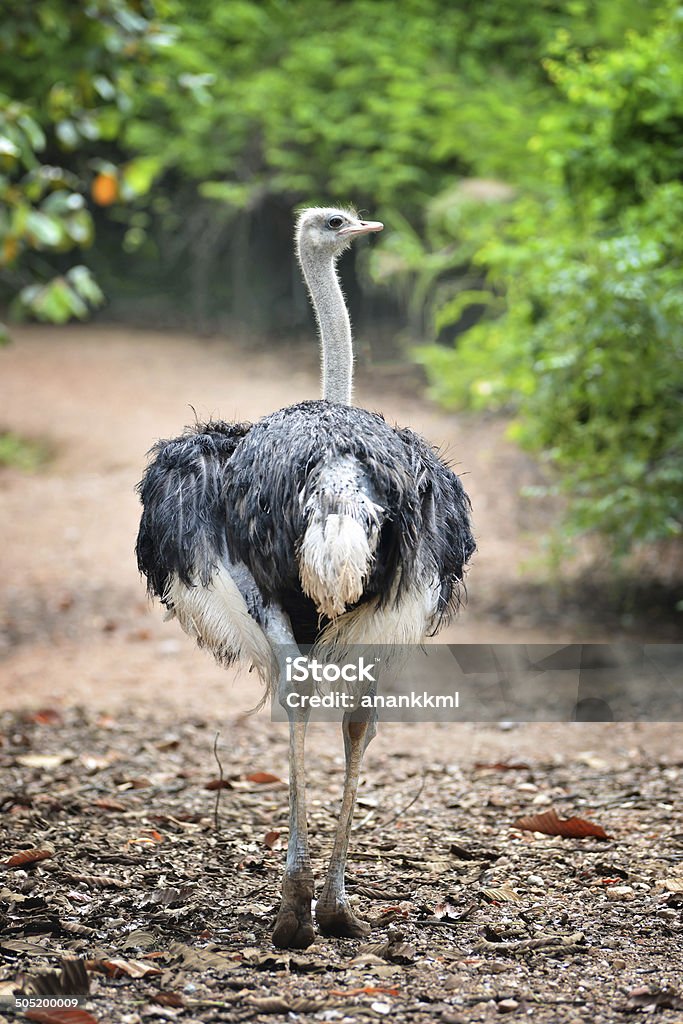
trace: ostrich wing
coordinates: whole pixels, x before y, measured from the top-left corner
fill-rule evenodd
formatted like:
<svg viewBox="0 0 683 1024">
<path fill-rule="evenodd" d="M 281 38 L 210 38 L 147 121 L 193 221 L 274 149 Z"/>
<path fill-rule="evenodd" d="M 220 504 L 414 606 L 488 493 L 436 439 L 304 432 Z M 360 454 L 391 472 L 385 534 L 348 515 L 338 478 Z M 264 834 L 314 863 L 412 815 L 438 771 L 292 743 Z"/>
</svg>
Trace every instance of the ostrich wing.
<svg viewBox="0 0 683 1024">
<path fill-rule="evenodd" d="M 470 524 L 470 501 L 457 474 L 422 437 L 407 427 L 396 432 L 405 445 L 407 458 L 411 461 L 420 499 L 421 519 L 419 530 L 419 561 L 427 565 L 439 581 L 438 606 L 429 631 L 432 635 L 445 625 L 456 611 L 461 600 L 464 568 L 476 547 Z"/>
<path fill-rule="evenodd" d="M 201 647 L 208 647 L 222 665 L 241 659 L 255 666 L 267 686 L 273 679 L 272 653 L 263 627 L 273 628 L 276 611 L 268 612 L 264 598 L 246 565 L 228 555 L 227 539 L 229 510 L 226 506 L 226 486 L 231 470 L 231 458 L 252 427 L 245 424 L 228 424 L 217 421 L 199 426 L 177 439 L 158 442 L 152 451 L 153 458 L 138 488 L 144 508 L 136 547 L 139 569 L 147 578 L 149 594 L 158 596 L 184 629 Z"/>
<path fill-rule="evenodd" d="M 138 488 L 143 508 L 136 549 L 139 570 L 146 576 L 149 593 L 164 600 L 171 580 L 175 577 L 188 587 L 198 585 L 207 586 L 217 566 L 224 561 L 227 553 L 224 493 L 229 464 L 235 450 L 252 427 L 248 424 L 228 424 L 221 421 L 213 421 L 189 430 L 178 439 L 158 441 L 151 451 L 152 459 Z"/>
</svg>

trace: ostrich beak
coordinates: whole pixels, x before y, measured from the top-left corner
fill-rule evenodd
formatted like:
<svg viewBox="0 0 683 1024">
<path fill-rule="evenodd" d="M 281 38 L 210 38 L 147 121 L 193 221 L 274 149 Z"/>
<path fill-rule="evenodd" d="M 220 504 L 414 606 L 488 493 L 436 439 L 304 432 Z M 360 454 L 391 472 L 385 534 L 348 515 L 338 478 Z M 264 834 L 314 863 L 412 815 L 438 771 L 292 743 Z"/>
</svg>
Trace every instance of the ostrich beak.
<svg viewBox="0 0 683 1024">
<path fill-rule="evenodd" d="M 358 223 L 341 229 L 338 233 L 338 237 L 349 238 L 355 238 L 366 234 L 383 230 L 384 225 L 380 222 L 368 221 L 359 221 Z"/>
</svg>

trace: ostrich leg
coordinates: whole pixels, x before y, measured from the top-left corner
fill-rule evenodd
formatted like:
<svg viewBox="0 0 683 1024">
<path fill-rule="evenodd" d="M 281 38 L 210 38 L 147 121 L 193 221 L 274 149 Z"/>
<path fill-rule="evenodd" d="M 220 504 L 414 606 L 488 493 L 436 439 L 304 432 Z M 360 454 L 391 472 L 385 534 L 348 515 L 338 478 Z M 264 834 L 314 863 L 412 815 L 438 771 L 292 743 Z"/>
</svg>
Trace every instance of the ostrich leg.
<svg viewBox="0 0 683 1024">
<path fill-rule="evenodd" d="M 306 948 L 315 940 L 311 912 L 311 904 L 313 896 L 313 879 L 308 844 L 305 793 L 305 762 L 304 747 L 309 711 L 290 708 L 285 699 L 292 689 L 282 668 L 280 676 L 279 701 L 288 713 L 290 734 L 289 757 L 289 836 L 286 863 L 282 886 L 282 899 L 272 935 L 273 943 L 280 948 Z"/>
<path fill-rule="evenodd" d="M 369 934 L 370 926 L 354 915 L 346 898 L 344 875 L 350 833 L 362 759 L 366 748 L 375 735 L 377 715 L 373 708 L 361 719 L 357 712 L 345 715 L 342 725 L 346 759 L 346 769 L 341 809 L 328 873 L 319 899 L 316 905 L 316 919 L 321 931 L 328 935 L 352 937 L 361 937 Z"/>
</svg>

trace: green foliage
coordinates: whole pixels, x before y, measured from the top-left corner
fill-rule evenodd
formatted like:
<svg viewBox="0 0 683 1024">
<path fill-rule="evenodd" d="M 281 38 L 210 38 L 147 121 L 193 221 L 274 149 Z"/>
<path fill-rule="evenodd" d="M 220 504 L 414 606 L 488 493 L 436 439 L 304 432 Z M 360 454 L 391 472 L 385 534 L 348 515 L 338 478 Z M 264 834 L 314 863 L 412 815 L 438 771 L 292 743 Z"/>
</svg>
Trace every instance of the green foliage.
<svg viewBox="0 0 683 1024">
<path fill-rule="evenodd" d="M 167 0 L 164 16 L 180 29 L 175 40 L 152 65 L 159 76 L 145 99 L 144 116 L 130 123 L 126 139 L 134 149 L 159 154 L 191 179 L 211 181 L 211 195 L 250 210 L 266 195 L 281 195 L 291 202 L 306 198 L 345 198 L 418 216 L 426 198 L 445 186 L 458 173 L 503 174 L 510 162 L 525 163 L 529 117 L 533 120 L 541 104 L 539 85 L 546 77 L 540 63 L 529 61 L 529 53 L 541 53 L 556 29 L 572 22 L 571 2 L 539 7 L 538 3 L 488 2 L 474 15 L 469 6 L 436 0 L 409 0 L 398 9 L 394 3 L 359 0 L 343 5 L 331 0 L 224 4 L 199 0 L 190 8 L 180 0 Z M 228 178 L 229 191 L 221 193 L 214 187 Z M 169 90 L 162 84 L 175 77 L 176 88 Z"/>
<path fill-rule="evenodd" d="M 140 70 L 153 48 L 166 42 L 153 23 L 139 13 L 139 5 L 123 0 L 95 0 L 86 4 L 74 4 L 66 0 L 45 0 L 20 6 L 0 27 L 0 55 L 3 59 L 0 74 L 0 282 L 13 298 L 13 313 L 61 323 L 73 316 L 84 318 L 104 297 L 84 265 L 68 266 L 60 254 L 90 246 L 95 232 L 86 196 L 87 187 L 100 169 L 111 166 L 94 156 L 103 146 L 117 140 L 132 113 L 134 96 L 141 79 Z M 132 197 L 148 189 L 154 172 L 148 157 L 130 163 L 122 181 Z"/>
<path fill-rule="evenodd" d="M 450 285 L 460 290 L 447 302 L 436 302 L 435 324 L 442 329 L 460 319 L 468 305 L 480 305 L 476 324 L 457 339 L 457 348 L 433 345 L 420 351 L 436 396 L 447 403 L 519 410 L 514 436 L 530 448 L 542 451 L 570 499 L 570 525 L 575 531 L 600 530 L 618 553 L 631 550 L 635 544 L 678 535 L 683 527 L 683 419 L 680 414 L 683 385 L 683 187 L 679 182 L 683 127 L 683 69 L 680 62 L 683 18 L 675 4 L 660 4 L 660 20 L 647 35 L 629 35 L 624 46 L 582 57 L 564 36 L 555 42 L 553 58 L 546 64 L 562 102 L 541 120 L 530 146 L 545 163 L 547 187 L 543 195 L 521 187 L 518 199 L 485 207 L 460 201 L 436 204 L 441 252 L 450 252 L 452 271 L 466 254 L 491 291 L 489 303 L 465 281 Z"/>
<path fill-rule="evenodd" d="M 39 470 L 49 461 L 50 455 L 49 447 L 40 441 L 24 438 L 10 431 L 0 431 L 0 467 L 4 466 L 19 469 L 26 472 L 35 472 Z"/>
</svg>

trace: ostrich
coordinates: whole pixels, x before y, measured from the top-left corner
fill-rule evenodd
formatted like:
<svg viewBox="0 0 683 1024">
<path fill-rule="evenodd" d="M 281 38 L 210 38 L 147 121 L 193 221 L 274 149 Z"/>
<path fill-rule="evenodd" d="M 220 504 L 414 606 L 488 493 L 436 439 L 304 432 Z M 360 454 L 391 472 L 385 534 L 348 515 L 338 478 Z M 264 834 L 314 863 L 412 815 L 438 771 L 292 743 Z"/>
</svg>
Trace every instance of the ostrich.
<svg viewBox="0 0 683 1024">
<path fill-rule="evenodd" d="M 361 220 L 352 209 L 310 208 L 298 214 L 295 250 L 317 318 L 322 354 L 322 399 L 295 404 L 262 418 L 255 425 L 214 421 L 189 429 L 178 439 L 157 442 L 139 488 L 143 511 L 136 549 L 139 568 L 146 577 L 150 595 L 157 595 L 186 632 L 225 665 L 238 660 L 254 665 L 268 689 L 285 706 L 291 686 L 286 680 L 284 651 L 298 651 L 298 645 L 413 644 L 436 632 L 458 608 L 464 567 L 475 547 L 470 528 L 470 503 L 458 477 L 417 433 L 389 426 L 379 414 L 351 406 L 353 350 L 350 320 L 336 272 L 337 259 L 355 238 L 382 230 L 382 223 Z M 289 836 L 280 907 L 272 936 L 277 947 L 306 948 L 314 939 L 312 915 L 313 881 L 306 825 L 304 749 L 308 712 L 288 709 L 290 736 Z M 317 926 L 326 935 L 361 937 L 370 927 L 353 913 L 345 892 L 344 872 L 362 756 L 376 729 L 376 715 L 370 710 L 362 718 L 347 712 L 342 725 L 346 765 L 343 795 L 329 868 L 315 910 Z"/>
</svg>

